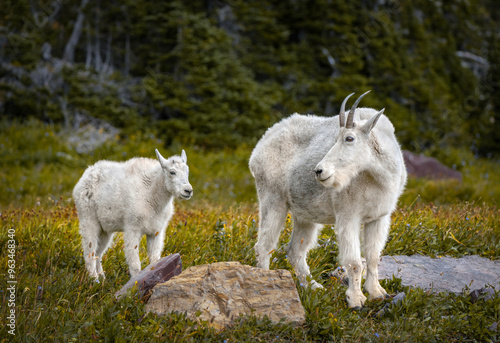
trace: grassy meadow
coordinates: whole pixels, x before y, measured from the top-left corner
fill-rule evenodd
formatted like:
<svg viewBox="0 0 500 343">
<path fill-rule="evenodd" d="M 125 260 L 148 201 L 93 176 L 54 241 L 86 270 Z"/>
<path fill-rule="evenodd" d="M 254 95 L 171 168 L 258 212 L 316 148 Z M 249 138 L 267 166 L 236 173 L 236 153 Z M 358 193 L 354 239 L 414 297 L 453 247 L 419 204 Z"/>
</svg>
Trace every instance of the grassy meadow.
<svg viewBox="0 0 500 343">
<path fill-rule="evenodd" d="M 174 342 L 197 341 L 242 342 L 378 341 L 383 342 L 499 342 L 500 335 L 488 328 L 500 317 L 500 294 L 473 303 L 468 295 L 434 294 L 402 286 L 399 278 L 381 282 L 390 293 L 406 292 L 406 297 L 400 306 L 392 306 L 382 317 L 376 314 L 390 300 L 368 301 L 361 311 L 348 310 L 345 299 L 346 287 L 328 274 L 338 266 L 334 229 L 328 226 L 323 229 L 316 248 L 311 251 L 308 259 L 313 276 L 325 286 L 325 290 L 314 291 L 297 286 L 307 317 L 305 325 L 299 327 L 248 317 L 240 317 L 234 325 L 217 332 L 206 323 L 194 323 L 180 313 L 164 317 L 144 313 L 144 303 L 131 292 L 117 302 L 113 295 L 130 278 L 122 249 L 123 241 L 120 233 L 102 261 L 107 279 L 97 283 L 86 272 L 80 244 L 77 213 L 71 198 L 72 188 L 87 166 L 101 159 L 124 160 L 136 156 L 154 157 L 154 149 L 158 148 L 164 156 L 179 154 L 183 147 L 187 152 L 194 197 L 189 201 L 176 201 L 177 210 L 167 230 L 163 255 L 180 252 L 184 269 L 194 265 L 223 261 L 237 261 L 255 266 L 254 244 L 257 236 L 258 213 L 254 183 L 246 165 L 253 147 L 243 146 L 235 150 L 205 151 L 191 146 L 175 144 L 166 149 L 161 138 L 145 133 L 123 137 L 117 136 L 88 154 L 79 154 L 68 141 L 73 133 L 34 121 L 22 124 L 0 122 L 0 274 L 2 281 L 0 289 L 0 342 Z M 475 254 L 494 260 L 500 259 L 500 228 L 499 221 L 500 179 L 498 162 L 478 159 L 467 153 L 451 151 L 441 155 L 448 165 L 456 164 L 463 175 L 463 183 L 411 179 L 392 220 L 390 235 L 383 255 L 463 256 Z M 271 267 L 292 270 L 284 251 L 292 230 L 292 222 L 287 220 L 278 246 L 271 258 Z M 8 281 L 11 239 L 15 241 L 15 265 L 13 278 L 16 282 L 15 308 L 9 306 Z M 8 317 L 12 308 L 16 313 L 15 336 L 9 334 Z M 144 238 L 140 248 L 143 267 L 148 264 Z"/>
</svg>

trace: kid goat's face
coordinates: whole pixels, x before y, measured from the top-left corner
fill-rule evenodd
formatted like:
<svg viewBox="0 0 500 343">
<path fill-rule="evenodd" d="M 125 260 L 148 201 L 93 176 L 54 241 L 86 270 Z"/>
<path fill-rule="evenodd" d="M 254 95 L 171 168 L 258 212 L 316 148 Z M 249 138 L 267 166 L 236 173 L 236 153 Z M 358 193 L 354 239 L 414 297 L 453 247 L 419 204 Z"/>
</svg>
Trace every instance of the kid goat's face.
<svg viewBox="0 0 500 343">
<path fill-rule="evenodd" d="M 193 189 L 188 180 L 189 176 L 189 169 L 187 165 L 183 163 L 176 161 L 170 160 L 169 167 L 163 170 L 166 175 L 167 181 L 175 190 L 174 194 L 178 197 L 186 200 L 191 198 L 193 194 Z"/>
<path fill-rule="evenodd" d="M 165 160 L 158 151 L 156 151 L 165 179 L 167 185 L 170 190 L 176 197 L 187 200 L 191 198 L 193 194 L 193 189 L 189 181 L 189 168 L 187 165 L 187 157 L 183 149 L 180 160 L 179 157 L 171 157 Z"/>
</svg>

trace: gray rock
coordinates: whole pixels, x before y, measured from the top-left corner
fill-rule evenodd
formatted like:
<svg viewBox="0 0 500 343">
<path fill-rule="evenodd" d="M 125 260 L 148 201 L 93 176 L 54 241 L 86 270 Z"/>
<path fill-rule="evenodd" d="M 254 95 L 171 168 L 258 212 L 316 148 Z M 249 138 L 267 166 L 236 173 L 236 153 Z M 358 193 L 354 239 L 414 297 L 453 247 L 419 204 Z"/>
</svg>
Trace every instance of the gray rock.
<svg viewBox="0 0 500 343">
<path fill-rule="evenodd" d="M 494 322 L 488 329 L 492 331 L 498 331 L 498 323 L 500 322 Z"/>
<path fill-rule="evenodd" d="M 167 281 L 173 277 L 180 274 L 182 270 L 182 264 L 180 255 L 177 253 L 162 258 L 155 263 L 148 266 L 128 281 L 120 290 L 115 293 L 115 297 L 118 299 L 126 293 L 131 288 L 136 284 L 138 285 L 139 298 L 148 295 L 149 292 L 156 284 Z"/>
<path fill-rule="evenodd" d="M 399 306 L 402 302 L 406 295 L 404 292 L 401 292 L 394 296 L 391 302 L 384 305 L 384 306 L 381 310 L 377 312 L 377 316 L 381 317 L 382 316 L 392 307 L 394 307 Z"/>
<path fill-rule="evenodd" d="M 74 113 L 72 114 L 74 130 L 68 139 L 68 143 L 80 154 L 88 154 L 105 143 L 106 141 L 111 140 L 119 133 L 119 130 L 103 120 L 97 119 L 87 115 L 79 113 Z"/>
<path fill-rule="evenodd" d="M 461 173 L 448 167 L 444 165 L 435 158 L 415 154 L 404 149 L 403 154 L 406 167 L 409 175 L 420 178 L 439 179 L 456 179 L 462 182 L 462 177 Z"/>
<path fill-rule="evenodd" d="M 305 322 L 305 312 L 302 306 L 295 284 L 289 271 L 285 270 L 268 270 L 242 265 L 238 262 L 222 262 L 213 264 L 190 267 L 179 275 L 164 283 L 158 284 L 153 288 L 153 292 L 145 308 L 146 312 L 152 312 L 162 315 L 166 315 L 172 312 L 185 313 L 190 319 L 205 321 L 215 328 L 222 328 L 232 323 L 234 319 L 241 315 L 251 315 L 260 318 L 266 316 L 275 323 L 281 320 L 301 325 Z"/>
<path fill-rule="evenodd" d="M 484 288 L 488 285 L 492 286 L 495 290 L 500 290 L 500 261 L 494 261 L 474 255 L 457 258 L 446 257 L 434 258 L 418 255 L 410 256 L 383 256 L 379 265 L 379 279 L 390 279 L 394 276 L 402 279 L 402 285 L 417 287 L 437 293 L 443 291 L 447 291 L 455 293 L 461 293 L 464 288 L 475 289 Z"/>
</svg>

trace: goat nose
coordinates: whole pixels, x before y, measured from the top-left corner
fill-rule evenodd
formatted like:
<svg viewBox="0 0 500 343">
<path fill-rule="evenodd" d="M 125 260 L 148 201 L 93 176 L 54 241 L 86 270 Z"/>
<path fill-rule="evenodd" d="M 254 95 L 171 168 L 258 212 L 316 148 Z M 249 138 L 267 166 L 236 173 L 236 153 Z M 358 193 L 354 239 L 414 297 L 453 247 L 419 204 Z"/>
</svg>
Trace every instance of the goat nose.
<svg viewBox="0 0 500 343">
<path fill-rule="evenodd" d="M 184 189 L 184 192 L 189 195 L 194 191 L 191 189 Z"/>
<path fill-rule="evenodd" d="M 320 168 L 319 168 L 315 170 L 316 176 L 318 177 L 322 174 L 323 170 Z"/>
</svg>

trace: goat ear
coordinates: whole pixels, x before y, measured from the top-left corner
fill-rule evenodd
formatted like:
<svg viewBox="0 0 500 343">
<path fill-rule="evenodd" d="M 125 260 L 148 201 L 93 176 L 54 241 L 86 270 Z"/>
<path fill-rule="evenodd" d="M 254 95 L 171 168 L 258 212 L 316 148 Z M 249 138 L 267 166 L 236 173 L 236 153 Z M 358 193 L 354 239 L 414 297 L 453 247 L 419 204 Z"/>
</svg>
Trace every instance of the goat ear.
<svg viewBox="0 0 500 343">
<path fill-rule="evenodd" d="M 187 156 L 184 150 L 182 150 L 181 157 L 184 163 L 187 163 Z"/>
<path fill-rule="evenodd" d="M 367 133 L 368 133 L 373 129 L 380 117 L 383 113 L 385 110 L 385 108 L 384 108 L 366 122 L 361 128 L 361 130 Z"/>
<path fill-rule="evenodd" d="M 157 149 L 155 149 L 156 155 L 162 168 L 167 168 L 167 161 L 160 153 Z"/>
</svg>

